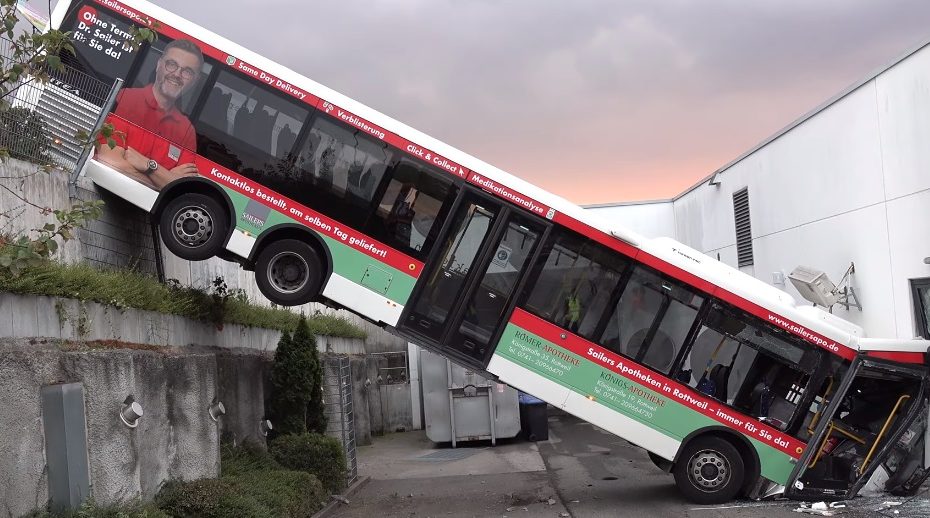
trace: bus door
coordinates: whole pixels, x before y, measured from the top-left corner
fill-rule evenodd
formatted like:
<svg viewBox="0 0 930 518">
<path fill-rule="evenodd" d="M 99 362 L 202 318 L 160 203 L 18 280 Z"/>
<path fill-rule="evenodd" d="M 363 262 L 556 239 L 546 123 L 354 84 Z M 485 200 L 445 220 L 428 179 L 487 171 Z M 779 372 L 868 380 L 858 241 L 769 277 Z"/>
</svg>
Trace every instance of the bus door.
<svg viewBox="0 0 930 518">
<path fill-rule="evenodd" d="M 438 253 L 427 266 L 425 272 L 399 327 L 428 339 L 444 354 L 483 369 L 493 335 L 498 328 L 519 281 L 529 268 L 545 228 L 544 224 L 504 205 L 479 191 L 468 188 L 454 210 Z"/>
<path fill-rule="evenodd" d="M 927 418 L 927 370 L 922 368 L 860 357 L 854 361 L 840 386 L 815 414 L 816 424 L 805 451 L 793 473 L 785 492 L 788 497 L 803 499 L 836 499 L 851 498 L 868 483 L 880 491 L 905 492 L 915 489 L 926 479 L 925 434 Z"/>
</svg>

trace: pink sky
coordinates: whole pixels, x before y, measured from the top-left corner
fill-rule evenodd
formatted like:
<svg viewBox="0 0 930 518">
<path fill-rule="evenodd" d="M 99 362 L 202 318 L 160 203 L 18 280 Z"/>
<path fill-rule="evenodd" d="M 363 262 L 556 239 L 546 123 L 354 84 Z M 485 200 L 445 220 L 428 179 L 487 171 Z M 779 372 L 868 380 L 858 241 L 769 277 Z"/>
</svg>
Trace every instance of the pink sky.
<svg viewBox="0 0 930 518">
<path fill-rule="evenodd" d="M 738 0 L 585 0 L 577 3 L 536 0 L 390 0 L 301 2 L 288 0 L 227 0 L 220 11 L 215 3 L 184 0 L 152 0 L 159 5 L 504 170 L 580 204 L 667 198 L 674 196 L 870 72 L 930 36 L 930 2 L 923 0 L 785 0 L 765 2 Z"/>
</svg>

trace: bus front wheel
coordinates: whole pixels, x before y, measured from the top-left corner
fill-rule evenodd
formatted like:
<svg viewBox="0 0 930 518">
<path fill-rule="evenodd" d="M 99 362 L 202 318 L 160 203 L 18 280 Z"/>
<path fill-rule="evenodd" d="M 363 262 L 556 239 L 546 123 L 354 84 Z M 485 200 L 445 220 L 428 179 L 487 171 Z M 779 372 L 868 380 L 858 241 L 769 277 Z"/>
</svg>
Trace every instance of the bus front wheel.
<svg viewBox="0 0 930 518">
<path fill-rule="evenodd" d="M 317 253 L 310 245 L 295 239 L 280 239 L 263 248 L 257 257 L 255 271 L 257 285 L 264 296 L 273 303 L 286 306 L 300 305 L 312 301 L 319 294 L 323 280 L 322 263 Z"/>
<path fill-rule="evenodd" d="M 159 223 L 159 230 L 166 247 L 175 255 L 183 259 L 197 261 L 209 259 L 222 250 L 227 232 L 226 214 L 221 204 L 211 197 L 196 193 L 188 193 L 172 199 L 160 214 Z"/>
<path fill-rule="evenodd" d="M 680 454 L 673 470 L 676 483 L 683 496 L 695 503 L 705 505 L 726 503 L 736 496 L 743 485 L 745 469 L 743 459 L 735 446 L 723 438 L 715 436 L 704 436 L 691 441 Z"/>
</svg>

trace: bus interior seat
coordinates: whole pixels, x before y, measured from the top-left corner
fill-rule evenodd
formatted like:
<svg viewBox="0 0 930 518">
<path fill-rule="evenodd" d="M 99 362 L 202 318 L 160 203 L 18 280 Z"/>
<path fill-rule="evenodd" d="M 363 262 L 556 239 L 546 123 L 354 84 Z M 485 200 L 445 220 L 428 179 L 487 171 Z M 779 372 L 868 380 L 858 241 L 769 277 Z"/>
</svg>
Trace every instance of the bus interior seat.
<svg viewBox="0 0 930 518">
<path fill-rule="evenodd" d="M 643 328 L 633 334 L 627 344 L 627 354 L 630 358 L 637 359 L 639 355 L 643 354 L 642 361 L 647 366 L 664 373 L 668 372 L 675 357 L 676 353 L 674 345 L 670 337 L 661 330 L 657 330 L 651 342 L 647 346 L 644 342 L 649 332 L 649 328 Z M 646 347 L 645 354 L 642 353 L 642 347 Z"/>
<path fill-rule="evenodd" d="M 292 149 L 297 137 L 296 133 L 291 130 L 289 124 L 285 123 L 281 130 L 279 131 L 276 144 L 276 155 L 280 158 L 284 158 L 290 153 Z"/>
<path fill-rule="evenodd" d="M 361 196 L 366 200 L 370 199 L 372 194 L 374 176 L 369 167 L 363 174 L 361 179 L 359 183 Z"/>
<path fill-rule="evenodd" d="M 231 102 L 231 93 L 223 93 L 219 87 L 214 87 L 210 94 L 202 111 L 201 118 L 210 124 L 224 132 L 228 131 L 228 109 Z"/>
<path fill-rule="evenodd" d="M 232 132 L 235 137 L 245 142 L 249 142 L 250 131 L 253 121 L 253 112 L 249 110 L 247 106 L 243 104 L 236 111 L 233 120 L 233 130 Z"/>
<path fill-rule="evenodd" d="M 713 383 L 714 391 L 710 396 L 720 401 L 727 401 L 728 393 L 728 382 L 731 370 L 730 366 L 721 363 L 717 363 L 712 367 L 708 376 Z"/>
<path fill-rule="evenodd" d="M 253 114 L 254 120 L 254 125 L 251 132 L 253 140 L 250 143 L 263 151 L 270 152 L 271 148 L 271 137 L 274 126 L 275 117 L 263 108 L 257 108 Z"/>
<path fill-rule="evenodd" d="M 298 163 L 304 177 L 311 178 L 315 177 L 316 173 L 316 163 L 317 159 L 316 155 L 321 140 L 319 135 L 315 132 L 311 131 L 298 156 Z"/>
<path fill-rule="evenodd" d="M 373 177 L 370 166 L 365 172 L 362 172 L 362 165 L 355 163 L 349 167 L 348 176 L 348 191 L 357 197 L 367 202 L 371 196 Z"/>
<path fill-rule="evenodd" d="M 779 421 L 777 422 L 788 424 L 794 414 L 796 407 L 797 406 L 781 397 L 777 396 L 770 402 L 768 416 Z"/>
</svg>

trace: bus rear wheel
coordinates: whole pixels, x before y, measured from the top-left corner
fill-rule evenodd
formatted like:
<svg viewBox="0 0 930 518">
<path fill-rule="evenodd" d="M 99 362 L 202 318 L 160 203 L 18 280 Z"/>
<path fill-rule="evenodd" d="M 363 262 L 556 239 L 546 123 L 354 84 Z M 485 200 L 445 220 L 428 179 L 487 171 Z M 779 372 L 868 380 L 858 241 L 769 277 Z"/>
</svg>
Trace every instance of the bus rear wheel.
<svg viewBox="0 0 930 518">
<path fill-rule="evenodd" d="M 743 459 L 734 445 L 721 437 L 707 436 L 692 440 L 680 454 L 673 470 L 677 486 L 685 498 L 695 503 L 704 505 L 725 503 L 733 499 L 743 486 L 745 469 Z"/>
<path fill-rule="evenodd" d="M 159 220 L 159 231 L 166 247 L 175 255 L 183 259 L 197 261 L 209 259 L 222 250 L 228 228 L 225 212 L 221 204 L 211 197 L 196 193 L 187 193 L 179 196 L 171 200 L 161 213 Z"/>
<path fill-rule="evenodd" d="M 319 294 L 323 282 L 322 263 L 318 254 L 310 245 L 295 239 L 281 239 L 263 248 L 257 257 L 255 271 L 257 285 L 264 296 L 273 303 L 285 306 L 300 305 L 314 300 Z"/>
</svg>

